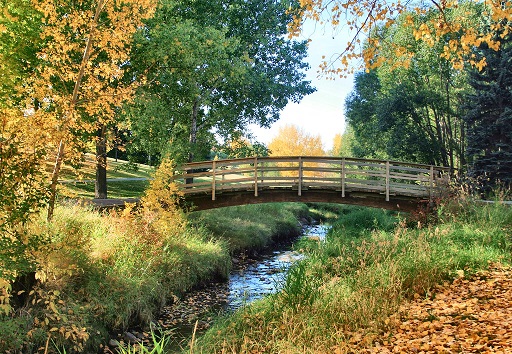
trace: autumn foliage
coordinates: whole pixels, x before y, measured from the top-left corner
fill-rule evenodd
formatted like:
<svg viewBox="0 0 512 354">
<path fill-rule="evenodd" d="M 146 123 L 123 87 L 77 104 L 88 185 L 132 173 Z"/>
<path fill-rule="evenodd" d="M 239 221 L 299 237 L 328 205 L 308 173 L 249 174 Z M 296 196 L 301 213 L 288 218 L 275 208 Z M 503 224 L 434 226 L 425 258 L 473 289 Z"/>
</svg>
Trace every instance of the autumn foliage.
<svg viewBox="0 0 512 354">
<path fill-rule="evenodd" d="M 439 353 L 458 352 L 509 352 L 512 348 L 510 334 L 512 330 L 510 301 L 512 301 L 512 269 L 500 264 L 493 264 L 489 269 L 466 278 L 462 272 L 454 282 L 436 286 L 428 296 L 416 295 L 413 301 L 403 304 L 397 312 L 386 319 L 386 331 L 379 333 L 369 333 L 364 330 L 356 332 L 345 346 L 338 347 L 334 352 L 339 353 L 354 351 L 361 353 L 433 352 Z"/>
<path fill-rule="evenodd" d="M 302 129 L 294 125 L 285 125 L 279 129 L 277 136 L 269 143 L 268 147 L 270 151 L 270 156 L 324 156 L 325 154 L 320 136 L 315 136 L 308 133 Z M 282 171 L 280 175 L 287 176 L 295 176 L 297 171 Z M 319 165 L 315 163 L 305 163 L 304 167 L 316 167 Z M 281 167 L 285 166 L 292 167 L 292 163 L 282 162 L 284 163 L 278 163 Z M 304 172 L 304 176 L 310 176 L 316 174 L 316 172 Z"/>
<path fill-rule="evenodd" d="M 432 47 L 438 43 L 444 45 L 443 57 L 452 63 L 453 67 L 461 69 L 465 63 L 481 68 L 486 65 L 485 58 L 476 59 L 471 53 L 472 49 L 483 43 L 496 50 L 500 48 L 501 40 L 507 36 L 511 29 L 512 9 L 512 1 L 480 1 L 472 0 L 465 2 L 450 0 L 440 2 L 432 0 L 419 4 L 415 2 L 401 2 L 391 3 L 379 0 L 368 1 L 346 0 L 325 1 L 317 0 L 300 0 L 300 8 L 294 11 L 295 15 L 294 20 L 289 26 L 290 37 L 298 35 L 304 21 L 308 19 L 333 28 L 333 32 L 348 30 L 350 34 L 349 43 L 340 43 L 339 53 L 332 62 L 325 60 L 321 66 L 327 73 L 344 76 L 346 72 L 353 72 L 360 67 L 353 62 L 363 59 L 363 66 L 369 69 L 377 67 L 385 61 L 398 61 L 407 66 L 413 53 L 405 46 L 395 46 L 393 57 L 376 56 L 380 48 L 390 44 L 384 42 L 379 34 L 379 29 L 388 28 L 396 23 L 413 28 L 416 40 L 423 41 Z"/>
<path fill-rule="evenodd" d="M 277 136 L 270 142 L 268 146 L 272 156 L 321 156 L 325 155 L 322 145 L 321 137 L 312 135 L 295 125 L 285 125 L 279 129 Z"/>
</svg>

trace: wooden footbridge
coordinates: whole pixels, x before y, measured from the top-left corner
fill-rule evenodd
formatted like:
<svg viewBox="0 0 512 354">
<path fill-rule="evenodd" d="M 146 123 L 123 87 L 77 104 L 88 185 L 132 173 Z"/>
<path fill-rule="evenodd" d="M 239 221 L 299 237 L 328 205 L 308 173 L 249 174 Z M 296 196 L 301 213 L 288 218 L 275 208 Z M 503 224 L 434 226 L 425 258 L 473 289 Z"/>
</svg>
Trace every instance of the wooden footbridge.
<svg viewBox="0 0 512 354">
<path fill-rule="evenodd" d="M 227 206 L 273 202 L 321 202 L 362 205 L 397 210 L 411 211 L 417 209 L 419 204 L 433 202 L 448 184 L 448 169 L 443 167 L 391 161 L 333 157 L 294 156 L 296 157 L 261 157 L 197 162 L 184 164 L 171 179 L 179 183 L 185 202 L 193 204 L 196 210 L 201 210 Z"/>
</svg>

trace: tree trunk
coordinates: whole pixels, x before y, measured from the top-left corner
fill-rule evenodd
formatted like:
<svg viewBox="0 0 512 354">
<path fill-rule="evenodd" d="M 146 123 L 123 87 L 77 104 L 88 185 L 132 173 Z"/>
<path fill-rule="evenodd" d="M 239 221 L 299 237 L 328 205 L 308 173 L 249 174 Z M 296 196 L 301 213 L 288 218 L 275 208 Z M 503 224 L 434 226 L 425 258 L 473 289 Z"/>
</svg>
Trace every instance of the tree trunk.
<svg viewBox="0 0 512 354">
<path fill-rule="evenodd" d="M 107 199 L 107 176 L 106 135 L 106 130 L 105 125 L 103 125 L 97 129 L 96 150 L 96 169 L 95 192 L 95 199 Z"/>
<path fill-rule="evenodd" d="M 197 132 L 198 128 L 197 126 L 198 104 L 198 100 L 195 100 L 192 111 L 191 118 L 191 123 L 189 139 L 189 147 L 188 162 L 193 162 L 194 158 L 194 152 L 195 146 L 197 142 Z M 185 183 L 188 184 L 193 184 L 193 178 L 186 178 Z M 189 170 L 188 173 L 194 173 L 194 170 Z"/>
<path fill-rule="evenodd" d="M 50 191 L 50 197 L 48 206 L 47 221 L 49 222 L 52 220 L 54 212 L 54 208 L 56 197 L 56 193 L 57 185 L 61 167 L 65 152 L 65 145 L 64 140 L 60 140 L 59 147 L 58 149 L 55 163 L 51 178 Z"/>
<path fill-rule="evenodd" d="M 87 42 L 82 59 L 79 72 L 74 87 L 69 109 L 64 116 L 63 128 L 68 129 L 66 121 L 75 113 L 75 109 L 78 98 L 78 94 L 85 74 L 85 69 L 90 58 L 92 50 L 92 43 L 101 12 L 103 12 L 104 0 L 100 0 L 96 7 L 95 14 Z M 63 139 L 61 139 L 58 148 L 56 160 L 52 174 L 50 188 L 50 196 L 47 217 L 47 221 L 50 222 L 53 217 L 56 194 L 56 188 L 65 151 L 65 143 Z"/>
</svg>

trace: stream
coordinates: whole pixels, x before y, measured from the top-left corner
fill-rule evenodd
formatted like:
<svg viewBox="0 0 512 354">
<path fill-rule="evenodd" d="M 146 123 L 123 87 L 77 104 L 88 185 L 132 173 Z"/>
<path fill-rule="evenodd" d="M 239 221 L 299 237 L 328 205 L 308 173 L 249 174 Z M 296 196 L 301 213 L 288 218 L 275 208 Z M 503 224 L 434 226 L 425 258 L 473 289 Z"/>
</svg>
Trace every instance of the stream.
<svg viewBox="0 0 512 354">
<path fill-rule="evenodd" d="M 228 285 L 228 294 L 225 309 L 234 310 L 246 304 L 270 294 L 278 291 L 280 286 L 285 279 L 286 272 L 293 262 L 304 258 L 304 255 L 291 250 L 293 243 L 297 241 L 296 239 L 287 243 L 267 252 L 256 259 L 251 259 L 247 265 L 233 270 L 230 274 Z M 312 238 L 316 240 L 323 241 L 329 227 L 325 225 L 315 225 L 306 227 L 301 237 Z"/>
<path fill-rule="evenodd" d="M 329 226 L 320 224 L 305 227 L 301 236 L 275 245 L 270 249 L 262 251 L 255 256 L 238 258 L 233 260 L 233 267 L 230 273 L 228 281 L 210 284 L 204 288 L 187 293 L 183 299 L 174 298 L 174 303 L 163 308 L 156 325 L 165 331 L 171 330 L 171 350 L 179 351 L 186 347 L 195 327 L 198 334 L 208 329 L 215 318 L 222 314 L 232 312 L 243 306 L 272 293 L 277 292 L 285 280 L 286 272 L 293 262 L 304 258 L 303 254 L 292 250 L 293 245 L 299 238 L 310 238 L 322 242 L 325 238 Z M 147 342 L 147 337 L 142 341 Z"/>
</svg>

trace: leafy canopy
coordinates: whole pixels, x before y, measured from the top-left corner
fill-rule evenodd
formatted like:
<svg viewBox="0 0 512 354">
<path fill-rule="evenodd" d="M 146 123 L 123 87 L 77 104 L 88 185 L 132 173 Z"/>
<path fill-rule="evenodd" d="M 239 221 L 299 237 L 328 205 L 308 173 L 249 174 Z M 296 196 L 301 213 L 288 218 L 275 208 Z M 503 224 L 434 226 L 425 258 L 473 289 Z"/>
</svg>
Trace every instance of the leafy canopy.
<svg viewBox="0 0 512 354">
<path fill-rule="evenodd" d="M 316 136 L 308 133 L 296 125 L 285 125 L 279 129 L 277 136 L 269 143 L 270 156 L 321 156 L 325 155 L 320 136 Z"/>
<path fill-rule="evenodd" d="M 135 72 L 148 68 L 148 84 L 139 90 L 139 98 L 128 112 L 137 147 L 151 149 L 154 154 L 170 150 L 176 161 L 199 159 L 204 159 L 215 142 L 214 135 L 219 136 L 225 141 L 231 141 L 241 133 L 246 136 L 248 125 L 252 123 L 267 127 L 278 119 L 280 112 L 289 101 L 297 102 L 313 91 L 303 72 L 307 65 L 303 60 L 306 55 L 306 43 L 293 40 L 286 39 L 287 24 L 292 18 L 287 12 L 288 2 L 262 1 L 247 2 L 242 0 L 220 1 L 179 1 L 165 0 L 157 11 L 154 18 L 146 22 L 144 31 L 137 39 L 133 56 L 132 67 Z"/>
<path fill-rule="evenodd" d="M 334 33 L 350 30 L 350 40 L 345 44 L 340 44 L 340 51 L 332 61 L 324 61 L 321 66 L 328 74 L 345 76 L 347 72 L 351 73 L 362 66 L 352 66 L 353 60 L 362 60 L 367 69 L 378 67 L 386 60 L 400 60 L 407 66 L 413 53 L 405 46 L 393 45 L 394 53 L 391 57 L 381 57 L 374 61 L 376 53 L 380 48 L 388 45 L 375 29 L 380 26 L 389 27 L 395 24 L 403 13 L 414 13 L 421 16 L 421 21 L 415 21 L 411 14 L 402 25 L 412 28 L 416 40 L 422 41 L 432 47 L 443 41 L 443 50 L 440 56 L 451 62 L 454 68 L 462 69 L 465 62 L 482 69 L 486 64 L 485 57 L 476 58 L 470 51 L 483 43 L 495 50 L 499 49 L 503 39 L 510 32 L 512 24 L 512 1 L 490 0 L 492 1 L 469 0 L 463 1 L 453 0 L 417 2 L 390 2 L 383 0 L 334 0 L 330 1 L 314 0 L 300 0 L 300 9 L 290 9 L 294 14 L 294 20 L 289 26 L 290 37 L 298 35 L 305 19 L 310 19 L 327 26 L 332 26 Z M 475 17 L 472 10 L 476 5 L 479 14 Z M 487 26 L 475 26 L 475 20 Z M 500 32 L 499 36 L 492 35 Z"/>
<path fill-rule="evenodd" d="M 379 48 L 375 55 L 375 60 L 394 57 L 396 47 L 407 47 L 412 55 L 407 58 L 407 62 L 382 60 L 378 68 L 356 74 L 354 90 L 346 100 L 346 117 L 349 124 L 353 129 L 358 142 L 353 145 L 355 155 L 361 157 L 372 157 L 396 159 L 461 168 L 465 162 L 464 154 L 465 142 L 464 125 L 460 117 L 463 113 L 462 105 L 464 93 L 469 90 L 466 73 L 455 69 L 442 55 L 445 47 L 452 40 L 447 37 L 433 46 L 423 41 L 416 41 L 413 28 L 403 25 L 412 18 L 417 23 L 423 22 L 423 16 L 415 13 L 403 13 L 397 22 L 388 27 L 382 26 L 376 30 L 387 45 Z"/>
</svg>

